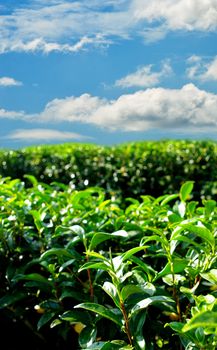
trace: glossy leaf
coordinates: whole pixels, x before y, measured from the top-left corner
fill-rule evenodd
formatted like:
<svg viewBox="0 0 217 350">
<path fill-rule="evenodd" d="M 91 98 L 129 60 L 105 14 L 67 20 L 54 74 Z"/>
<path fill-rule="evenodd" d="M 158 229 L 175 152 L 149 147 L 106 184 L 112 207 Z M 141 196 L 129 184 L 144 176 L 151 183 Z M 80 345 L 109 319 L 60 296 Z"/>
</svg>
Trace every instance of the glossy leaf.
<svg viewBox="0 0 217 350">
<path fill-rule="evenodd" d="M 183 326 L 182 331 L 183 332 L 187 332 L 198 327 L 209 328 L 214 327 L 212 328 L 217 328 L 217 312 L 211 311 L 205 311 L 197 314 L 192 318 L 191 318 L 189 322 Z"/>
<path fill-rule="evenodd" d="M 169 297 L 163 296 L 154 296 L 146 298 L 139 302 L 132 308 L 131 312 L 131 316 L 135 313 L 147 308 L 149 305 L 159 303 L 174 303 L 174 300 Z"/>
<path fill-rule="evenodd" d="M 215 241 L 214 237 L 211 231 L 204 226 L 200 225 L 195 225 L 188 223 L 184 224 L 181 224 L 180 226 L 192 233 L 193 233 L 201 238 L 208 243 L 214 249 Z"/>
<path fill-rule="evenodd" d="M 120 308 L 120 302 L 118 294 L 117 289 L 111 282 L 105 281 L 102 287 L 102 288 L 112 299 L 118 308 Z"/>
<path fill-rule="evenodd" d="M 175 258 L 172 262 L 172 266 L 171 267 L 171 263 L 168 262 L 165 266 L 157 275 L 155 279 L 156 280 L 165 276 L 169 274 L 175 273 L 176 274 L 181 272 L 185 269 L 188 264 L 188 260 L 179 258 Z"/>
<path fill-rule="evenodd" d="M 211 269 L 211 270 L 205 273 L 200 273 L 201 276 L 206 280 L 215 285 L 217 285 L 217 269 Z"/>
<path fill-rule="evenodd" d="M 189 197 L 189 196 L 191 193 L 193 189 L 194 185 L 194 181 L 188 181 L 184 183 L 181 187 L 180 191 L 180 195 L 181 201 L 185 202 Z"/>
<path fill-rule="evenodd" d="M 55 316 L 55 312 L 47 312 L 43 314 L 39 320 L 37 324 L 37 328 L 39 331 L 41 327 L 45 325 L 49 322 L 50 322 L 53 317 Z"/>
<path fill-rule="evenodd" d="M 80 304 L 75 306 L 75 308 L 83 308 L 83 309 L 91 311 L 104 317 L 115 323 L 120 327 L 122 327 L 122 321 L 120 315 L 107 308 L 102 305 L 101 305 L 94 303 L 82 303 Z"/>
<path fill-rule="evenodd" d="M 97 329 L 92 325 L 92 326 L 87 326 L 82 329 L 79 335 L 79 344 L 81 347 L 82 348 L 88 347 L 90 346 L 95 342 L 97 333 Z"/>
<path fill-rule="evenodd" d="M 98 233 L 94 234 L 94 235 L 91 240 L 89 247 L 90 250 L 92 250 L 97 247 L 96 246 L 105 241 L 113 238 L 114 240 L 114 237 L 126 237 L 128 236 L 126 231 L 123 230 L 117 231 L 110 234 L 106 233 Z"/>
</svg>

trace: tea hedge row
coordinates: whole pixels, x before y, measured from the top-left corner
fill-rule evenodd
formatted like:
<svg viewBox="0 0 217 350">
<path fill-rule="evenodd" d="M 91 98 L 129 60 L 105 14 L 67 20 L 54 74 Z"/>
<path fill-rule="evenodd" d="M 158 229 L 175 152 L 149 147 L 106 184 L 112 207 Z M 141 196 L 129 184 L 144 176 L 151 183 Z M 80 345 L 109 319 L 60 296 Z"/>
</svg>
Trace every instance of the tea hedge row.
<svg viewBox="0 0 217 350">
<path fill-rule="evenodd" d="M 164 193 L 172 193 L 180 188 L 183 182 L 191 180 L 195 181 L 194 194 L 196 199 L 206 196 L 216 196 L 217 190 L 217 143 L 209 141 L 159 141 L 157 142 L 138 142 L 109 147 L 99 146 L 91 144 L 66 144 L 60 145 L 31 147 L 15 151 L 0 152 L 0 173 L 4 177 L 18 178 L 23 179 L 24 174 L 34 175 L 38 180 L 47 183 L 55 181 L 74 185 L 76 189 L 80 190 L 90 186 L 99 186 L 104 188 L 109 195 L 115 194 L 137 198 L 142 194 L 150 194 L 156 197 Z"/>
<path fill-rule="evenodd" d="M 217 216 L 217 204 L 215 200 L 203 200 L 202 204 L 192 200 L 192 192 L 194 183 L 190 181 L 183 184 L 179 192 L 171 195 L 164 195 L 157 198 L 146 195 L 140 196 L 139 200 L 129 199 L 127 209 L 122 209 L 117 201 L 105 198 L 105 191 L 101 188 L 89 188 L 83 191 L 78 191 L 61 183 L 56 183 L 51 186 L 43 183 L 38 183 L 35 178 L 27 176 L 33 187 L 27 187 L 20 179 L 12 180 L 2 179 L 0 189 L 0 266 L 0 309 L 1 341 L 6 338 L 8 349 L 19 345 L 19 339 L 11 335 L 15 326 L 23 331 L 19 333 L 24 337 L 22 347 L 35 350 L 43 349 L 124 350 L 172 350 L 176 349 L 213 350 L 217 349 L 217 232 L 216 228 Z M 32 336 L 29 344 L 26 338 L 27 330 Z"/>
</svg>

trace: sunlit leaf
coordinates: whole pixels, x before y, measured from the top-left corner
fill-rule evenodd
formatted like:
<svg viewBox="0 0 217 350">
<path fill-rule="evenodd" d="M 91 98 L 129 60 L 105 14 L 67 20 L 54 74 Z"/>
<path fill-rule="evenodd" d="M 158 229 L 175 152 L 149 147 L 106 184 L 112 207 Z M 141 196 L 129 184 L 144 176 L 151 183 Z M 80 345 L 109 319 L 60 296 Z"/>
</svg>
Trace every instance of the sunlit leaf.
<svg viewBox="0 0 217 350">
<path fill-rule="evenodd" d="M 110 296 L 118 308 L 119 306 L 120 308 L 120 301 L 118 295 L 117 288 L 110 282 L 106 281 L 106 283 L 105 281 L 102 287 L 105 292 Z"/>
<path fill-rule="evenodd" d="M 139 302 L 132 308 L 131 312 L 131 316 L 136 312 L 138 312 L 142 310 L 147 308 L 149 305 L 159 303 L 174 303 L 174 300 L 169 297 L 163 296 L 154 296 L 146 298 Z"/>
<path fill-rule="evenodd" d="M 217 312 L 211 311 L 205 311 L 197 314 L 189 320 L 189 322 L 183 326 L 182 331 L 183 332 L 187 332 L 198 327 L 209 328 L 214 327 L 212 328 L 217 328 Z"/>
<path fill-rule="evenodd" d="M 176 274 L 181 272 L 185 269 L 188 264 L 188 260 L 179 258 L 175 258 L 172 262 L 172 264 L 169 262 L 167 263 L 163 269 L 159 272 L 155 278 L 155 280 L 156 280 L 165 276 L 173 273 Z"/>
<path fill-rule="evenodd" d="M 217 285 L 217 269 L 212 269 L 208 272 L 204 273 L 200 273 L 201 276 L 205 279 L 211 283 L 215 285 Z"/>
<path fill-rule="evenodd" d="M 91 311 L 104 317 L 115 323 L 120 327 L 122 327 L 122 320 L 120 316 L 120 314 L 115 313 L 110 309 L 107 308 L 102 305 L 101 305 L 94 303 L 82 303 L 80 304 L 75 306 L 75 308 L 82 308 Z"/>
<path fill-rule="evenodd" d="M 185 202 L 189 197 L 189 196 L 191 193 L 193 189 L 194 185 L 194 181 L 188 181 L 184 183 L 181 187 L 180 191 L 180 195 L 181 201 Z"/>
</svg>

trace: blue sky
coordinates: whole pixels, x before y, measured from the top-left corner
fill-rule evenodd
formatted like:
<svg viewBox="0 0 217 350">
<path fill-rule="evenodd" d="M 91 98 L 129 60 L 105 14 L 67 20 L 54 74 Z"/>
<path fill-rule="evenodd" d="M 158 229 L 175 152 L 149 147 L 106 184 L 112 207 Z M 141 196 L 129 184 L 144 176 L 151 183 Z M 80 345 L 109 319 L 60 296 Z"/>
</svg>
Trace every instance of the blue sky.
<svg viewBox="0 0 217 350">
<path fill-rule="evenodd" d="M 217 0 L 74 0 L 0 0 L 0 148 L 18 148 L 31 145 L 70 142 L 80 142 L 102 144 L 115 144 L 123 142 L 140 140 L 179 139 L 216 139 L 217 123 Z"/>
</svg>

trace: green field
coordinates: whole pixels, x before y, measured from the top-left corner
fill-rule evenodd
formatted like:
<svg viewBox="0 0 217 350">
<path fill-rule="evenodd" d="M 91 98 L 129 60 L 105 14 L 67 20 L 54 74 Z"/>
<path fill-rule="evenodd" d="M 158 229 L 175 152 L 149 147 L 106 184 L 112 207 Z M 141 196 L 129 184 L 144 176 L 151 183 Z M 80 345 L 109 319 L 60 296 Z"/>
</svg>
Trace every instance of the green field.
<svg viewBox="0 0 217 350">
<path fill-rule="evenodd" d="M 216 200 L 217 160 L 216 143 L 208 141 L 166 141 L 135 143 L 110 147 L 76 144 L 34 147 L 16 151 L 1 151 L 0 201 L 1 208 L 0 217 L 0 324 L 2 332 L 2 342 L 6 341 L 9 349 L 21 346 L 25 349 L 122 350 L 153 350 L 158 349 L 215 350 L 217 346 L 217 238 L 216 234 L 217 212 Z"/>
</svg>

